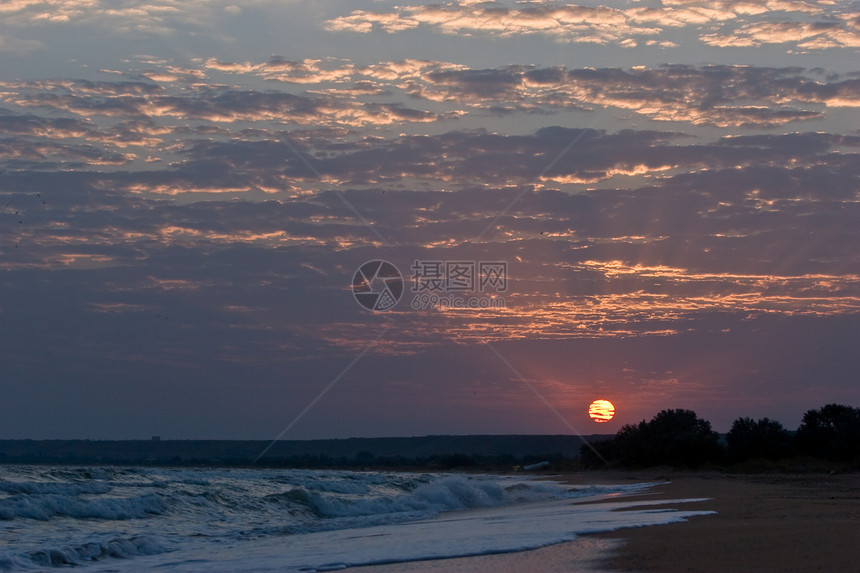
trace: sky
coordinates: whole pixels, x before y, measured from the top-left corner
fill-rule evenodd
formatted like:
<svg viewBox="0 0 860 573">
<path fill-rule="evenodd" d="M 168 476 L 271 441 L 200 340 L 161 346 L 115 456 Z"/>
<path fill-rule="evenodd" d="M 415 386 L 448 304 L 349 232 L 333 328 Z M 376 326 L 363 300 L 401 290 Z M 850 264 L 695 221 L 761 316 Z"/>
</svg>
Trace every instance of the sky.
<svg viewBox="0 0 860 573">
<path fill-rule="evenodd" d="M 605 2 L 385 2 L 10 0 L 0 10 L 0 438 L 177 439 L 298 439 L 461 434 L 609 434 L 667 408 L 689 408 L 725 432 L 737 417 L 770 417 L 795 430 L 806 410 L 836 402 L 860 407 L 860 1 L 612 0 Z M 588 404 L 606 398 L 617 408 L 613 420 L 598 425 L 588 418 Z"/>
</svg>

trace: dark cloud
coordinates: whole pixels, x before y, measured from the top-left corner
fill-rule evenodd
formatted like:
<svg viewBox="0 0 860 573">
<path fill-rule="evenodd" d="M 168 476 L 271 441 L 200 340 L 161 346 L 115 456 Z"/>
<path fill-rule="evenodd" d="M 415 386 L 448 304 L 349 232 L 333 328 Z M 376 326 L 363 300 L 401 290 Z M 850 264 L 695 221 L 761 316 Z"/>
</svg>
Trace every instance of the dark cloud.
<svg viewBox="0 0 860 573">
<path fill-rule="evenodd" d="M 833 80 L 823 83 L 806 75 L 803 69 L 715 65 L 698 67 L 682 65 L 672 65 L 656 69 L 584 69 L 509 67 L 495 69 L 430 71 L 422 75 L 422 83 L 416 83 L 409 93 L 430 99 L 461 100 L 497 105 L 501 102 L 526 102 L 532 105 L 553 108 L 596 106 L 630 109 L 654 119 L 688 122 L 695 125 L 740 126 L 769 126 L 822 117 L 820 108 L 804 109 L 798 105 L 856 106 L 860 100 L 860 84 L 854 79 Z"/>
<path fill-rule="evenodd" d="M 192 401 L 200 384 L 213 386 L 203 411 L 216 416 L 228 414 L 219 401 L 243 404 L 267 419 L 282 419 L 265 403 L 280 404 L 284 390 L 303 403 L 386 326 L 391 327 L 349 379 L 357 388 L 333 398 L 341 401 L 360 388 L 381 392 L 410 380 L 409 399 L 447 411 L 469 406 L 447 398 L 437 404 L 439 368 L 446 363 L 465 376 L 450 388 L 496 379 L 499 395 L 489 409 L 503 411 L 519 396 L 505 365 L 476 359 L 484 340 L 499 344 L 508 359 L 554 400 L 577 390 L 570 380 L 619 380 L 642 414 L 704 394 L 709 396 L 707 414 L 728 424 L 738 407 L 727 395 L 739 380 L 775 388 L 790 368 L 792 384 L 800 388 L 817 372 L 835 374 L 818 383 L 842 386 L 845 370 L 815 370 L 823 364 L 844 363 L 839 344 L 802 351 L 804 339 L 821 341 L 820 333 L 850 332 L 858 309 L 858 220 L 856 162 L 826 162 L 840 136 L 796 135 L 720 141 L 689 154 L 700 158 L 720 148 L 728 159 L 746 157 L 745 166 L 691 170 L 631 189 L 601 189 L 575 194 L 531 187 L 468 187 L 420 192 L 374 188 L 311 193 L 266 202 L 198 200 L 182 203 L 123 190 L 122 182 L 157 184 L 171 172 L 134 173 L 12 172 L 2 175 L 4 240 L 2 250 L 3 361 L 9 375 L 63 380 L 81 393 L 107 393 L 118 378 L 144 402 L 153 383 L 179 386 L 175 399 Z M 408 278 L 413 260 L 507 260 L 511 282 L 505 311 L 414 311 L 405 303 L 385 316 L 362 311 L 348 292 L 353 272 L 364 260 L 391 259 Z M 234 162 L 206 179 L 193 162 L 175 170 L 195 185 L 214 184 L 233 170 L 259 171 L 285 148 L 249 147 L 247 155 L 214 146 L 190 151 L 211 158 L 210 169 L 232 157 Z M 419 159 L 433 151 L 481 154 L 508 151 L 507 139 L 477 132 L 421 139 L 409 149 Z M 680 139 L 672 134 L 587 132 L 580 139 L 599 155 L 629 139 L 630 147 L 669 146 Z M 580 132 L 555 128 L 515 141 L 521 151 L 528 143 L 555 150 Z M 182 402 L 177 405 L 193 435 L 220 435 L 197 406 Z M 390 242 L 381 245 L 346 202 Z M 99 400 L 77 405 L 77 411 L 95 415 Z M 367 426 L 355 417 L 341 416 L 346 428 Z M 733 368 L 718 367 L 720 353 L 733 356 Z M 576 367 L 558 359 L 586 352 Z M 797 402 L 787 401 L 777 413 L 791 416 Z M 503 212 L 480 243 L 473 240 Z M 57 410 L 55 420 L 73 424 L 68 414 Z M 795 358 L 786 366 L 778 362 L 785 351 Z M 255 436 L 266 431 L 253 424 L 245 428 Z M 13 221 L 13 208 L 23 215 L 24 225 Z M 426 383 L 414 371 L 433 373 Z M 788 336 L 799 328 L 807 338 Z M 253 400 L 235 398 L 240 389 Z"/>
<path fill-rule="evenodd" d="M 174 179 L 177 188 L 247 188 L 254 185 L 271 190 L 292 183 L 303 185 L 337 182 L 352 185 L 376 185 L 421 181 L 422 187 L 456 188 L 476 184 L 594 184 L 615 176 L 663 177 L 687 170 L 728 168 L 772 163 L 786 167 L 812 164 L 831 158 L 831 150 L 853 144 L 855 138 L 814 133 L 723 138 L 712 143 L 691 144 L 689 136 L 665 132 L 628 130 L 612 134 L 596 130 L 547 127 L 531 135 L 514 136 L 490 133 L 482 130 L 450 132 L 434 136 L 411 136 L 335 143 L 315 138 L 292 141 L 288 134 L 267 140 L 191 141 L 182 152 L 187 158 L 170 171 L 140 173 L 140 186 L 149 182 L 154 189 Z M 132 181 L 137 177 L 130 173 L 125 180 Z"/>
<path fill-rule="evenodd" d="M 457 71 L 453 70 L 446 70 L 429 72 L 425 78 L 434 84 L 452 86 L 448 96 L 453 99 L 466 95 L 472 98 L 477 97 L 481 99 L 507 99 L 514 95 L 522 82 L 523 68 L 518 66 L 500 69 L 470 70 Z"/>
<path fill-rule="evenodd" d="M 45 169 L 78 168 L 86 166 L 115 166 L 127 164 L 133 159 L 132 155 L 108 151 L 100 147 L 86 144 L 74 144 L 56 143 L 49 141 L 33 142 L 17 137 L 11 137 L 0 140 L 0 159 L 9 166 L 16 169 L 24 169 L 28 168 Z"/>
<path fill-rule="evenodd" d="M 24 135 L 38 137 L 48 137 L 62 139 L 72 137 L 84 137 L 93 131 L 95 126 L 90 122 L 74 118 L 50 118 L 33 115 L 17 115 L 9 113 L 7 109 L 2 111 L 6 111 L 0 117 L 0 133 L 14 135 Z"/>
<path fill-rule="evenodd" d="M 856 354 L 849 349 L 860 312 L 860 172 L 858 132 L 846 118 L 860 103 L 859 74 L 820 67 L 820 58 L 797 58 L 805 67 L 770 66 L 738 49 L 712 61 L 742 63 L 619 67 L 621 51 L 651 64 L 680 37 L 700 36 L 715 47 L 735 27 L 734 40 L 811 50 L 852 43 L 853 20 L 839 6 L 825 27 L 823 5 L 785 1 L 764 7 L 733 0 L 664 0 L 662 7 L 452 4 L 326 15 L 328 31 L 472 33 L 449 46 L 388 51 L 388 39 L 358 48 L 344 35 L 317 34 L 294 55 L 252 60 L 272 51 L 252 42 L 208 51 L 199 36 L 168 35 L 189 11 L 178 7 L 152 25 L 165 27 L 165 46 L 147 51 L 135 42 L 97 68 L 62 62 L 70 74 L 90 78 L 3 81 L 0 89 L 0 377 L 6 382 L 0 417 L 24 437 L 131 437 L 169 432 L 186 437 L 271 437 L 361 353 L 362 358 L 308 418 L 304 437 L 385 433 L 567 431 L 544 426 L 544 409 L 486 343 L 491 344 L 558 407 L 572 410 L 599 389 L 630 398 L 619 410 L 644 419 L 663 407 L 694 407 L 726 429 L 732 415 L 799 415 L 822 400 L 857 399 Z M 506 304 L 489 308 L 414 308 L 413 267 L 418 261 L 505 261 L 509 289 L 481 295 Z M 398 266 L 408 284 L 403 300 L 388 313 L 367 312 L 352 297 L 353 274 L 364 262 L 382 258 Z M 546 37 L 591 44 L 571 51 L 568 65 L 506 64 L 514 46 L 499 37 L 518 36 L 526 55 Z M 102 15 L 59 11 L 68 21 L 29 23 L 35 31 L 77 23 L 83 31 Z M 10 11 L 12 28 L 45 8 L 32 3 Z M 248 7 L 237 33 L 268 12 Z M 472 41 L 502 49 L 458 55 Z M 112 17 L 140 24 L 127 5 Z M 185 54 L 204 53 L 204 59 L 173 55 L 174 39 Z"/>
</svg>

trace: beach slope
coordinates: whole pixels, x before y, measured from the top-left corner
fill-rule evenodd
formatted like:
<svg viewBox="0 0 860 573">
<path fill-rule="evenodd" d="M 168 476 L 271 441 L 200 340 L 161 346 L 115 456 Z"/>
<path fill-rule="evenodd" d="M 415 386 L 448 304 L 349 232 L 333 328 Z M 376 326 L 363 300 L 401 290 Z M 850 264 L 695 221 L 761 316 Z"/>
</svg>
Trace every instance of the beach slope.
<svg viewBox="0 0 860 573">
<path fill-rule="evenodd" d="M 708 573 L 860 572 L 860 473 L 832 475 L 824 474 L 730 474 L 715 472 L 686 472 L 648 470 L 625 472 L 592 472 L 552 477 L 576 485 L 600 483 L 660 483 L 635 497 L 637 501 L 702 498 L 707 501 L 655 505 L 655 509 L 712 510 L 718 513 L 694 517 L 681 523 L 631 528 L 585 536 L 575 541 L 524 552 L 361 568 L 362 573 L 421 572 L 479 572 L 507 573 L 537 571 L 559 573 L 615 572 Z"/>
</svg>

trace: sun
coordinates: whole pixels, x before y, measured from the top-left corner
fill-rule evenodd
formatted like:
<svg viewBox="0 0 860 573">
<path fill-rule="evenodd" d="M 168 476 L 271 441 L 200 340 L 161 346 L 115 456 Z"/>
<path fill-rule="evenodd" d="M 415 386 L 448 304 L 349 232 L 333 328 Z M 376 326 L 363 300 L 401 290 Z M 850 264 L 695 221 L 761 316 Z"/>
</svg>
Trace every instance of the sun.
<svg viewBox="0 0 860 573">
<path fill-rule="evenodd" d="M 589 405 L 588 414 L 592 420 L 598 423 L 602 423 L 609 422 L 614 417 L 615 411 L 615 407 L 610 401 L 603 399 L 599 399 L 594 401 Z"/>
</svg>

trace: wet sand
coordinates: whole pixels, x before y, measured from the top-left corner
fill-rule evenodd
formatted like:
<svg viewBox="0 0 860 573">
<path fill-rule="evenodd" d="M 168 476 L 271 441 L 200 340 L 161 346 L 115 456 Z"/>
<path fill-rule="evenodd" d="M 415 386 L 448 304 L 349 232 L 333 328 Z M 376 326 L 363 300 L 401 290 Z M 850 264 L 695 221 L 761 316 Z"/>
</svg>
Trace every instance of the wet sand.
<svg viewBox="0 0 860 573">
<path fill-rule="evenodd" d="M 617 540 L 598 538 L 594 536 L 586 536 L 575 541 L 553 545 L 529 551 L 447 559 L 350 568 L 357 573 L 597 573 L 604 570 L 598 568 L 598 564 L 612 548 L 620 545 Z"/>
<path fill-rule="evenodd" d="M 362 573 L 429 572 L 472 573 L 524 573 L 536 571 L 552 573 L 631 572 L 769 573 L 774 572 L 860 572 L 860 473 L 833 475 L 735 474 L 649 470 L 632 472 L 592 472 L 552 477 L 572 484 L 665 482 L 635 497 L 637 501 L 695 498 L 711 498 L 706 501 L 655 506 L 659 509 L 672 508 L 717 511 L 712 515 L 694 517 L 683 523 L 624 529 L 612 532 L 584 536 L 575 541 L 526 552 L 357 568 Z"/>
<path fill-rule="evenodd" d="M 685 504 L 684 508 L 716 510 L 718 514 L 691 518 L 687 523 L 624 530 L 598 535 L 601 539 L 621 540 L 621 545 L 599 564 L 607 571 L 676 573 L 681 572 L 798 572 L 860 572 L 860 473 L 836 475 L 739 475 L 690 473 L 669 475 L 670 484 L 656 487 L 649 495 L 657 497 L 710 497 L 709 501 Z"/>
</svg>

